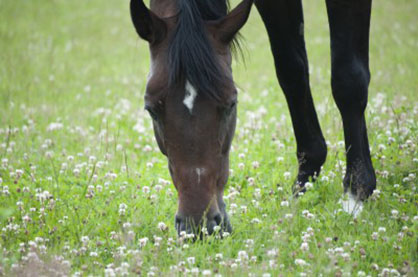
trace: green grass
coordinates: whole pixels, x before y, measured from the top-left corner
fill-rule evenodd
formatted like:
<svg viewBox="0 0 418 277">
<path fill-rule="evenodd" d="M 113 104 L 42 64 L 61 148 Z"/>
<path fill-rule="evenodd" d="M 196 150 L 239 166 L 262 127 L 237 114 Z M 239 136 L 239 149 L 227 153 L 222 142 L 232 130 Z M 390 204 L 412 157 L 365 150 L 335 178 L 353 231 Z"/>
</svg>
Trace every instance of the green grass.
<svg viewBox="0 0 418 277">
<path fill-rule="evenodd" d="M 329 143 L 329 154 L 321 177 L 304 196 L 297 200 L 291 200 L 291 186 L 297 170 L 294 138 L 286 102 L 276 80 L 267 38 L 257 11 L 253 10 L 250 21 L 244 28 L 246 63 L 234 63 L 234 77 L 240 88 L 238 126 L 231 153 L 232 173 L 225 193 L 234 231 L 230 237 L 220 240 L 213 237 L 192 244 L 177 239 L 174 224 L 177 196 L 169 176 L 165 157 L 158 151 L 147 114 L 143 110 L 143 96 L 149 61 L 147 44 L 137 38 L 130 21 L 127 1 L 48 1 L 0 0 L 0 247 L 0 275 L 106 274 L 181 275 L 185 272 L 210 270 L 212 274 L 232 275 L 253 274 L 325 276 L 376 275 L 417 274 L 417 186 L 418 56 L 418 28 L 416 24 L 418 2 L 412 0 L 374 1 L 372 20 L 370 53 L 372 77 L 367 115 L 373 162 L 376 169 L 380 194 L 367 201 L 361 215 L 356 219 L 341 211 L 342 180 L 345 163 L 341 120 L 330 92 L 329 40 L 325 6 L 322 0 L 305 1 L 305 31 L 311 71 L 311 84 L 322 128 Z M 309 250 L 302 250 L 303 235 L 307 232 Z M 169 226 L 167 231 L 158 230 L 159 221 Z M 305 209 L 315 216 L 310 219 L 302 215 Z M 120 213 L 121 204 L 126 204 L 125 214 Z M 253 161 L 259 161 L 259 168 L 252 168 Z M 305 261 L 307 265 L 297 265 L 298 259 Z M 289 206 L 281 206 L 281 201 L 289 201 Z M 141 247 L 144 238 L 148 238 L 146 245 Z"/>
</svg>

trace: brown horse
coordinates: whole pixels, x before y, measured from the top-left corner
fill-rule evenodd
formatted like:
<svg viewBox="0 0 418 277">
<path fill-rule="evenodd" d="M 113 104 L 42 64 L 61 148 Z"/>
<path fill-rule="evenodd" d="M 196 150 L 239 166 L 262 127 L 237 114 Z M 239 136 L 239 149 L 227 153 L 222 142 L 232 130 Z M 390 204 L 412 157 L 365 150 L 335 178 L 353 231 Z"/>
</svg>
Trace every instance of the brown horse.
<svg viewBox="0 0 418 277">
<path fill-rule="evenodd" d="M 228 179 L 229 165 L 229 151 L 235 128 L 237 95 L 231 68 L 231 48 L 236 45 L 235 36 L 248 18 L 254 0 L 244 0 L 228 14 L 228 0 L 151 0 L 151 9 L 146 8 L 142 0 L 131 0 L 131 16 L 138 35 L 149 42 L 151 57 L 151 67 L 145 95 L 145 107 L 152 117 L 156 140 L 163 154 L 167 156 L 170 173 L 179 196 L 176 224 L 177 231 L 193 232 L 192 226 L 204 226 L 210 234 L 217 225 L 224 231 L 232 231 L 223 200 L 223 191 Z M 355 199 L 364 200 L 371 194 L 377 184 L 370 157 L 364 113 L 367 102 L 367 90 L 370 78 L 368 63 L 368 47 L 371 0 L 327 0 L 327 5 L 331 35 L 332 65 L 332 84 L 333 94 L 343 119 L 347 156 L 347 173 L 344 180 L 344 188 Z M 297 143 L 297 155 L 299 159 L 299 171 L 294 191 L 303 191 L 306 182 L 317 177 L 326 158 L 327 150 L 314 107 L 309 85 L 308 64 L 304 41 L 302 5 L 300 0 L 259 0 L 255 3 L 262 17 L 269 36 L 279 82 L 286 96 L 291 115 Z"/>
</svg>

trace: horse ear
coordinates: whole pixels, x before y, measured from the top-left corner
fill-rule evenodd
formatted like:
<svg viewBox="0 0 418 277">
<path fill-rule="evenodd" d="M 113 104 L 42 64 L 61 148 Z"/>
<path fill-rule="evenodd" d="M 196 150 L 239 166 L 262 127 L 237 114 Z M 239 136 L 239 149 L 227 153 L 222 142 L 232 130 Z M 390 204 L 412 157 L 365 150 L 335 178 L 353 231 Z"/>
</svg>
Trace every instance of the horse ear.
<svg viewBox="0 0 418 277">
<path fill-rule="evenodd" d="M 161 40 L 165 36 L 166 30 L 166 26 L 165 22 L 161 19 L 145 6 L 143 0 L 130 0 L 130 8 L 131 18 L 134 26 L 139 36 L 143 39 L 151 43 L 154 43 Z"/>
<path fill-rule="evenodd" d="M 229 43 L 243 26 L 247 22 L 251 9 L 254 0 L 243 0 L 239 5 L 234 8 L 231 12 L 224 17 L 218 20 L 209 23 L 211 29 L 214 28 L 214 36 L 219 40 L 224 43 Z"/>
</svg>

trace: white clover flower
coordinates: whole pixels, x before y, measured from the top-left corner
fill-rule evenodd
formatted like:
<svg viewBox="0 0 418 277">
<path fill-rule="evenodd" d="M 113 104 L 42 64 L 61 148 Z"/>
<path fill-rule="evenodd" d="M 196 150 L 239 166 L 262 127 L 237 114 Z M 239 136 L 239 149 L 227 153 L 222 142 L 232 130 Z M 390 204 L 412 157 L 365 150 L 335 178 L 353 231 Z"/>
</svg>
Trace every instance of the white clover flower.
<svg viewBox="0 0 418 277">
<path fill-rule="evenodd" d="M 287 214 L 285 214 L 285 219 L 289 219 L 293 218 L 293 214 L 289 213 Z"/>
<path fill-rule="evenodd" d="M 303 242 L 300 247 L 301 250 L 304 251 L 308 251 L 309 249 L 309 244 L 307 242 Z"/>
<path fill-rule="evenodd" d="M 160 192 L 162 189 L 163 188 L 162 185 L 155 185 L 154 188 L 156 192 Z"/>
<path fill-rule="evenodd" d="M 215 256 L 215 260 L 217 260 L 218 261 L 223 259 L 223 254 L 221 253 L 217 253 Z"/>
<path fill-rule="evenodd" d="M 271 257 L 271 258 L 279 256 L 278 255 L 278 249 L 275 248 L 267 251 L 267 256 Z"/>
<path fill-rule="evenodd" d="M 238 258 L 244 261 L 244 260 L 248 260 L 248 255 L 246 251 L 242 250 L 238 252 Z"/>
<path fill-rule="evenodd" d="M 257 218 L 253 218 L 251 221 L 251 223 L 256 224 L 261 223 L 261 220 Z"/>
<path fill-rule="evenodd" d="M 196 236 L 192 233 L 188 233 L 190 234 L 186 234 L 185 237 L 187 239 L 192 239 Z M 202 229 L 202 233 L 206 234 L 207 236 L 208 232 L 206 227 L 205 227 L 203 228 Z"/>
<path fill-rule="evenodd" d="M 149 145 L 145 145 L 143 149 L 144 152 L 151 152 L 152 151 L 152 147 Z"/>
<path fill-rule="evenodd" d="M 89 237 L 87 236 L 82 236 L 81 239 L 81 243 L 82 241 L 83 245 L 87 245 L 89 241 Z"/>
<path fill-rule="evenodd" d="M 291 175 L 291 173 L 287 171 L 286 173 L 285 171 L 283 175 L 286 180 L 290 179 Z"/>
<path fill-rule="evenodd" d="M 306 261 L 305 261 L 302 259 L 295 259 L 295 265 L 302 266 L 306 266 L 307 265 Z"/>
<path fill-rule="evenodd" d="M 159 222 L 158 225 L 158 229 L 162 230 L 160 231 L 164 231 L 168 230 L 168 226 L 163 222 Z"/>
<path fill-rule="evenodd" d="M 195 264 L 195 257 L 189 257 L 186 259 L 188 264 L 191 265 Z"/>
<path fill-rule="evenodd" d="M 94 156 L 90 156 L 89 158 L 89 162 L 93 164 L 94 163 L 96 162 L 97 158 Z"/>
<path fill-rule="evenodd" d="M 379 233 L 383 233 L 386 232 L 386 228 L 384 227 L 379 227 L 378 230 Z"/>
<path fill-rule="evenodd" d="M 26 222 L 27 222 L 31 221 L 31 217 L 30 219 L 29 215 L 26 214 L 26 215 L 22 217 L 22 220 Z"/>
<path fill-rule="evenodd" d="M 305 184 L 305 188 L 308 190 L 312 188 L 313 188 L 313 183 L 309 182 L 306 182 Z"/>
<path fill-rule="evenodd" d="M 391 211 L 392 218 L 396 218 L 394 219 L 398 218 L 399 214 L 399 211 L 398 211 L 394 209 L 392 210 Z"/>
<path fill-rule="evenodd" d="M 281 204 L 279 204 L 283 207 L 289 207 L 289 202 L 287 201 L 281 201 Z"/>
<path fill-rule="evenodd" d="M 146 237 L 139 239 L 139 246 L 141 247 L 145 247 L 149 239 Z"/>
</svg>

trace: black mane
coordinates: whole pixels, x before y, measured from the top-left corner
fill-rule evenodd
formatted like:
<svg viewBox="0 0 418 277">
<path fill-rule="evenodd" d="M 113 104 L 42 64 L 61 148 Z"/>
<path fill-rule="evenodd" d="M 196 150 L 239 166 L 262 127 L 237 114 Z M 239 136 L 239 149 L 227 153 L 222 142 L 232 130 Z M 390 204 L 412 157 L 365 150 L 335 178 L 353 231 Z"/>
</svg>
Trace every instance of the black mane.
<svg viewBox="0 0 418 277">
<path fill-rule="evenodd" d="M 222 97 L 220 88 L 226 79 L 225 74 L 223 74 L 207 36 L 204 24 L 204 20 L 216 20 L 226 15 L 228 11 L 228 0 L 177 0 L 179 14 L 178 17 L 178 24 L 174 35 L 170 44 L 168 59 L 169 59 L 169 78 L 170 84 L 176 84 L 180 83 L 184 84 L 186 80 L 188 81 L 197 89 L 198 93 L 204 94 L 214 100 L 221 101 Z"/>
</svg>

